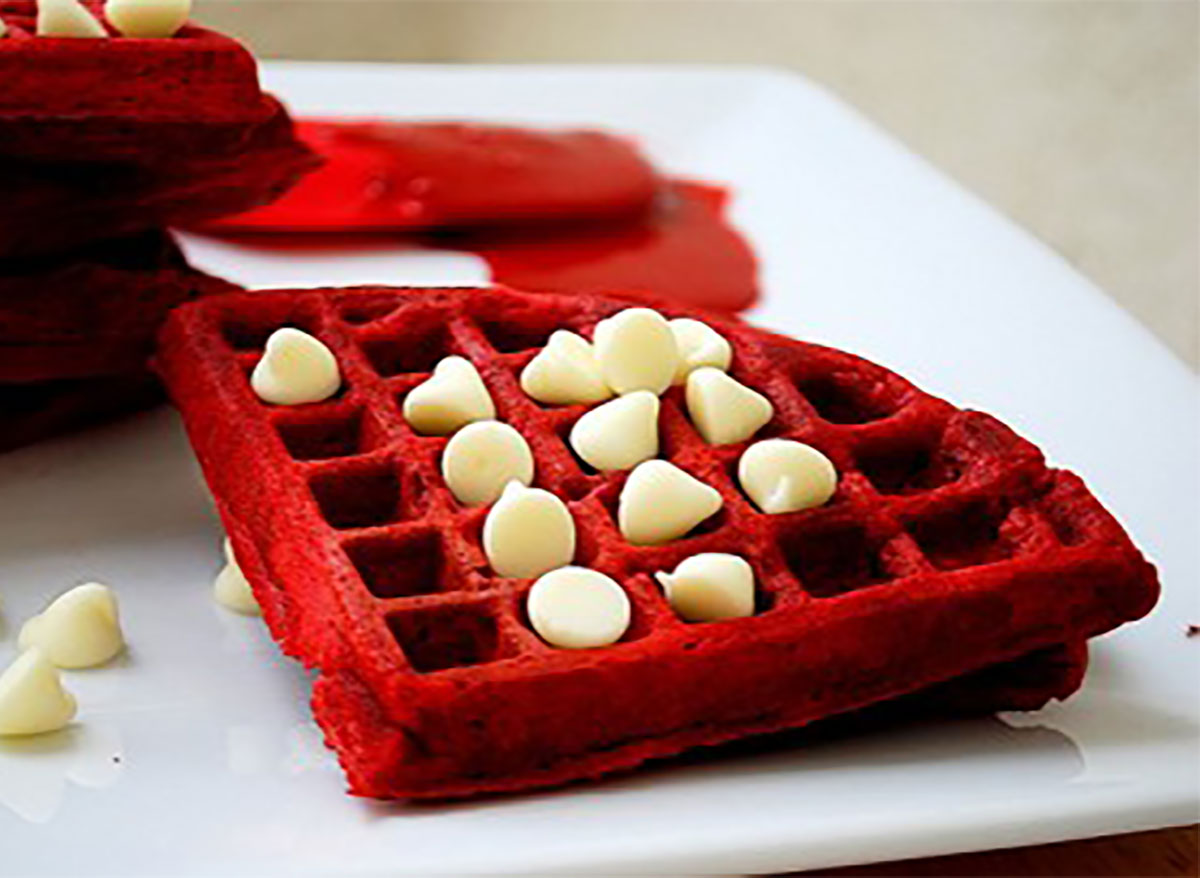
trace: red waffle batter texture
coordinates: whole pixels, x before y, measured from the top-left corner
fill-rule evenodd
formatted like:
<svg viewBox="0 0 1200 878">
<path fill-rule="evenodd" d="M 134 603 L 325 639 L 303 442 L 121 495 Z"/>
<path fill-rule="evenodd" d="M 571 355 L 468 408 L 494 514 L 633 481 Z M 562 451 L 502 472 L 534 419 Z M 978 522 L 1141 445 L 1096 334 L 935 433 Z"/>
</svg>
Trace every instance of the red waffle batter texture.
<svg viewBox="0 0 1200 878">
<path fill-rule="evenodd" d="M 150 228 L 181 227 L 261 205 L 279 196 L 305 174 L 320 164 L 320 160 L 294 137 L 292 121 L 284 109 L 269 98 L 276 110 L 267 120 L 250 128 L 236 149 L 177 156 L 176 160 L 154 164 L 134 161 L 41 161 L 11 160 L 0 166 L 0 190 L 5 196 L 0 208 L 0 258 L 59 253 L 103 236 L 107 238 L 135 233 Z"/>
<path fill-rule="evenodd" d="M 171 39 L 134 39 L 122 37 L 110 28 L 108 40 L 36 37 L 36 0 L 0 0 L 0 14 L 9 28 L 0 45 L 0 139 L 0 156 L 45 161 L 107 160 L 176 161 L 189 155 L 238 150 L 252 130 L 278 112 L 278 104 L 260 91 L 255 60 L 243 46 L 226 36 L 189 24 Z M 101 0 L 86 0 L 85 5 L 104 23 Z"/>
<path fill-rule="evenodd" d="M 92 241 L 164 226 L 181 226 L 251 209 L 273 200 L 321 161 L 296 137 L 290 117 L 278 101 L 260 90 L 255 60 L 243 46 L 225 36 L 189 25 L 171 39 L 65 39 L 34 36 L 36 9 L 34 0 L 0 0 L 0 14 L 10 30 L 0 44 L 0 176 L 0 259 L 55 253 Z M 102 3 L 85 4 L 103 21 Z"/>
<path fill-rule="evenodd" d="M 0 452 L 6 452 L 27 445 L 154 407 L 163 402 L 164 395 L 160 384 L 154 376 L 144 371 L 138 374 L 79 380 L 52 381 L 21 385 L 0 384 Z"/>
<path fill-rule="evenodd" d="M 157 332 L 169 309 L 197 297 L 240 289 L 190 267 L 169 233 L 155 231 L 128 238 L 104 241 L 67 255 L 0 262 L 0 384 L 26 383 L 145 374 Z"/>
<path fill-rule="evenodd" d="M 1155 571 L 1076 475 L 1047 467 L 1039 451 L 989 415 L 957 409 L 884 369 L 851 355 L 668 305 L 663 314 L 702 318 L 733 343 L 732 375 L 772 399 L 776 417 L 755 438 L 790 437 L 820 448 L 840 470 L 839 490 L 827 506 L 794 514 L 763 516 L 740 492 L 733 474 L 745 444 L 711 448 L 690 427 L 678 387 L 662 397 L 661 455 L 722 492 L 725 507 L 689 536 L 660 547 L 633 547 L 621 538 L 614 516 L 625 473 L 597 474 L 583 470 L 563 440 L 584 407 L 545 408 L 520 392 L 517 375 L 555 328 L 584 333 L 629 302 L 589 296 L 528 295 L 509 291 L 372 289 L 222 295 L 174 311 L 160 340 L 159 361 L 244 569 L 283 650 L 318 670 L 313 708 L 357 795 L 443 798 L 558 784 L 609 773 L 690 748 L 797 726 L 912 693 L 1055 645 L 1081 642 L 1149 612 L 1159 594 Z M 447 439 L 414 435 L 400 414 L 402 399 L 445 354 L 465 355 L 477 365 L 504 419 L 526 436 L 537 462 L 536 484 L 564 498 L 579 530 L 576 563 L 602 571 L 624 585 L 633 605 L 632 623 L 621 643 L 583 652 L 552 649 L 532 632 L 523 611 L 531 581 L 495 578 L 479 543 L 485 510 L 461 508 L 440 479 L 439 460 Z M 271 331 L 293 325 L 318 336 L 336 353 L 345 380 L 341 394 L 326 403 L 285 409 L 260 403 L 246 379 Z M 651 576 L 698 552 L 741 554 L 756 569 L 757 615 L 707 624 L 686 624 L 671 610 Z"/>
</svg>

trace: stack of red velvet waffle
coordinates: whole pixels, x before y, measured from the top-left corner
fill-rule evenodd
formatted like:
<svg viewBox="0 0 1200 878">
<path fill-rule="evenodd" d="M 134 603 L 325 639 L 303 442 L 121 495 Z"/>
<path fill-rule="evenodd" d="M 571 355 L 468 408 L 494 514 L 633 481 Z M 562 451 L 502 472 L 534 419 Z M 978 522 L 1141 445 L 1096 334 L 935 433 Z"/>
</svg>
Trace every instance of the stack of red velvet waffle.
<svg viewBox="0 0 1200 878">
<path fill-rule="evenodd" d="M 165 227 L 249 209 L 275 198 L 317 161 L 295 138 L 286 110 L 259 89 L 255 61 L 238 42 L 190 25 L 170 39 L 101 38 L 71 39 L 37 36 L 34 0 L 0 0 L 0 16 L 8 30 L 0 45 L 0 249 L 0 448 L 9 448 L 78 424 L 146 405 L 159 395 L 145 365 L 157 327 L 171 306 L 227 285 L 190 268 Z M 87 4 L 98 20 L 104 21 L 99 4 Z"/>
</svg>

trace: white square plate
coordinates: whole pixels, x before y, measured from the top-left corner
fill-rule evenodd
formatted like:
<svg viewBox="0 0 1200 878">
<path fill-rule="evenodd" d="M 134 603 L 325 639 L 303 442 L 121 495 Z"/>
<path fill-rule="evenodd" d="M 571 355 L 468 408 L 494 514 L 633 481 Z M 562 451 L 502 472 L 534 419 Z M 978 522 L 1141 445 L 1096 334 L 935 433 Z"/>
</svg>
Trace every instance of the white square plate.
<svg viewBox="0 0 1200 878">
<path fill-rule="evenodd" d="M 438 807 L 375 804 L 350 798 L 308 715 L 306 675 L 279 656 L 258 622 L 229 615 L 211 604 L 208 588 L 219 563 L 219 529 L 175 416 L 167 410 L 0 459 L 0 589 L 5 601 L 0 660 L 11 656 L 16 627 L 51 594 L 81 579 L 104 579 L 119 588 L 132 649 L 116 667 L 67 675 L 82 704 L 78 726 L 55 736 L 0 747 L 0 871 L 26 875 L 50 873 L 191 874 L 702 873 L 797 869 L 1039 842 L 1191 822 L 1197 820 L 1200 640 L 1185 638 L 1186 624 L 1200 621 L 1196 539 L 1200 530 L 1196 378 L 1157 342 L 1059 259 L 829 96 L 799 79 L 778 73 L 732 69 L 445 68 L 279 65 L 266 70 L 267 83 L 301 113 L 461 117 L 552 125 L 606 126 L 635 134 L 663 167 L 732 186 L 735 219 L 761 255 L 767 297 L 753 318 L 774 328 L 864 353 L 945 397 L 996 413 L 1088 478 L 1161 568 L 1165 597 L 1150 618 L 1099 641 L 1085 691 L 1070 701 L 1035 714 L 901 729 L 661 766 L 615 780 L 554 792 Z M 378 251 L 284 259 L 194 239 L 190 251 L 201 265 L 254 285 L 482 280 L 484 268 L 471 257 Z"/>
</svg>

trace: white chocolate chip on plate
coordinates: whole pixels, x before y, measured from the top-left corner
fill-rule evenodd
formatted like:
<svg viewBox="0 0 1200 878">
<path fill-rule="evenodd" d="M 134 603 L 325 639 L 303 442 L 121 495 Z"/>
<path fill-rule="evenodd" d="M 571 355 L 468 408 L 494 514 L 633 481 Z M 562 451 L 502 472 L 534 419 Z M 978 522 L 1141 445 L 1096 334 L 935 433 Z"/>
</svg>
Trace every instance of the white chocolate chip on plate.
<svg viewBox="0 0 1200 878">
<path fill-rule="evenodd" d="M 69 724 L 76 714 L 77 705 L 73 696 L 63 688 L 58 670 L 42 651 L 35 647 L 25 650 L 0 676 L 0 736 L 20 736 L 40 734 L 59 730 Z"/>
<path fill-rule="evenodd" d="M 721 553 L 702 553 L 690 557 L 681 562 L 672 573 L 660 572 L 654 575 L 663 588 L 668 601 L 678 615 L 689 622 L 704 622 L 752 616 L 755 608 L 755 581 L 752 567 L 746 560 L 736 555 Z"/>
<path fill-rule="evenodd" d="M 598 323 L 594 331 L 594 343 L 598 362 L 605 381 L 618 395 L 638 390 L 647 390 L 658 395 L 670 387 L 675 375 L 679 357 L 675 336 L 665 318 L 650 308 L 631 308 L 622 311 Z"/>
<path fill-rule="evenodd" d="M 768 514 L 778 514 L 803 510 L 824 505 L 835 493 L 838 482 L 838 474 L 832 462 L 817 449 L 797 441 L 781 439 L 769 439 L 752 444 L 743 454 L 738 464 L 738 478 L 743 489 L 760 510 Z"/>
<path fill-rule="evenodd" d="M 723 499 L 718 491 L 668 461 L 652 460 L 638 465 L 629 476 L 620 495 L 618 509 L 618 524 L 623 536 L 633 545 L 658 545 L 681 537 L 722 508 Z"/>
<path fill-rule="evenodd" d="M 574 559 L 576 536 L 574 520 L 562 500 L 545 490 L 526 487 L 517 481 L 512 481 L 505 488 L 500 498 L 486 516 L 483 531 L 483 544 L 490 565 L 500 577 L 531 578 L 569 564 Z"/>
<path fill-rule="evenodd" d="M 659 443 L 658 420 L 660 405 L 658 397 L 649 391 L 635 391 L 597 407 L 581 416 L 571 430 L 569 441 L 576 454 L 588 464 L 599 471 L 617 471 L 630 469 L 639 463 L 654 458 L 658 453 Z"/>
<path fill-rule="evenodd" d="M 508 483 L 515 480 L 527 486 L 532 482 L 534 474 L 534 459 L 528 444 L 523 436 L 510 425 L 498 421 L 491 420 L 472 423 L 459 430 L 449 441 L 442 456 L 441 467 L 446 484 L 459 502 L 469 506 L 486 505 L 497 500 Z"/>
<path fill-rule="evenodd" d="M 550 336 L 546 345 L 522 371 L 520 381 L 523 391 L 532 398 L 540 402 L 553 405 L 587 404 L 608 400 L 613 394 L 604 380 L 592 345 L 585 338 L 566 330 L 558 330 Z"/>
<path fill-rule="evenodd" d="M 188 20 L 192 5 L 191 0 L 107 0 L 105 7 L 105 16 L 121 35 L 133 38 L 169 38 L 174 36 Z"/>
<path fill-rule="evenodd" d="M 56 599 L 40 614 L 29 619 L 22 628 L 18 640 L 21 649 L 38 648 L 49 661 L 59 667 L 76 669 L 92 667 L 105 663 L 125 648 L 115 593 L 108 587 L 98 583 L 87 583 L 71 589 Z"/>
<path fill-rule="evenodd" d="M 87 8 L 76 0 L 37 0 L 37 36 L 42 37 L 79 38 L 104 38 L 108 36 L 107 32 Z"/>
<path fill-rule="evenodd" d="M 631 616 L 630 600 L 617 581 L 597 571 L 582 567 L 566 566 L 545 574 L 532 587 L 527 600 L 528 617 L 535 631 L 551 646 L 568 649 L 584 649 L 608 646 L 618 641 L 629 627 Z"/>
<path fill-rule="evenodd" d="M 773 406 L 765 396 L 739 382 L 725 373 L 713 367 L 702 367 L 691 373 L 687 379 L 686 398 L 689 416 L 700 434 L 710 445 L 724 445 L 737 443 L 750 438 L 771 420 L 774 414 Z"/>
<path fill-rule="evenodd" d="M 700 321 L 689 318 L 680 318 L 669 321 L 669 324 L 675 337 L 679 353 L 679 359 L 673 385 L 681 385 L 685 383 L 689 374 L 696 369 L 706 366 L 728 371 L 732 360 L 732 348 L 727 340 L 708 325 Z"/>
<path fill-rule="evenodd" d="M 225 608 L 244 615 L 253 616 L 262 616 L 261 608 L 233 552 L 231 541 L 227 537 L 224 542 L 224 551 L 226 563 L 217 576 L 213 588 L 213 594 L 216 601 Z"/>
<path fill-rule="evenodd" d="M 404 401 L 404 417 L 414 430 L 424 435 L 448 435 L 471 422 L 495 419 L 496 410 L 489 392 L 474 364 L 461 356 L 450 356 L 443 359 L 436 365 L 432 376 L 409 392 Z"/>
<path fill-rule="evenodd" d="M 341 387 L 341 376 L 336 358 L 324 343 L 304 331 L 291 327 L 284 327 L 274 332 L 267 340 L 263 356 L 254 368 L 251 378 L 252 389 L 261 400 L 270 404 L 290 406 L 321 402 L 335 395 Z"/>
</svg>

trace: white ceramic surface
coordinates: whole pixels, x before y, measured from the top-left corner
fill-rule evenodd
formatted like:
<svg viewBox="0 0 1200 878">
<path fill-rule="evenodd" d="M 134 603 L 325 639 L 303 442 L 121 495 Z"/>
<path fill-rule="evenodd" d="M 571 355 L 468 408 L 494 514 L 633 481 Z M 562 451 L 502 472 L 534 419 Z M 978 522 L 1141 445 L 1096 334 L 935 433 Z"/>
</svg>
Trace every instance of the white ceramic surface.
<svg viewBox="0 0 1200 878">
<path fill-rule="evenodd" d="M 735 218 L 762 256 L 767 297 L 754 319 L 783 330 L 865 353 L 953 400 L 997 413 L 1086 477 L 1161 567 L 1165 596 L 1152 617 L 1098 642 L 1086 689 L 1070 702 L 1035 714 L 910 728 L 669 764 L 616 780 L 550 793 L 439 807 L 376 804 L 350 799 L 307 714 L 307 677 L 277 653 L 257 621 L 225 613 L 208 596 L 220 558 L 219 530 L 175 416 L 164 410 L 105 429 L 0 458 L 0 659 L 11 657 L 16 628 L 52 594 L 86 577 L 110 581 L 121 595 L 132 651 L 112 668 L 67 674 L 82 706 L 77 726 L 56 736 L 0 746 L 0 874 L 166 874 L 709 873 L 795 869 L 1046 841 L 1196 821 L 1200 780 L 1200 639 L 1185 639 L 1186 623 L 1200 621 L 1196 540 L 1200 527 L 1196 379 L 1178 360 L 1059 259 L 824 93 L 791 76 L 751 70 L 431 68 L 280 65 L 268 68 L 266 81 L 302 113 L 467 117 L 545 124 L 604 125 L 636 134 L 664 167 L 732 185 Z M 191 252 L 202 265 L 253 284 L 482 281 L 483 268 L 473 257 L 372 251 L 338 257 L 268 257 L 194 240 Z"/>
</svg>

